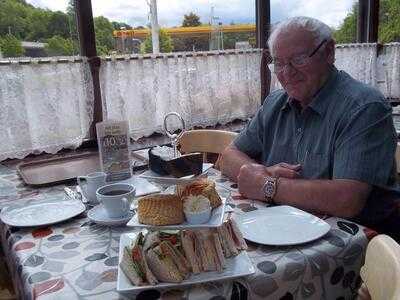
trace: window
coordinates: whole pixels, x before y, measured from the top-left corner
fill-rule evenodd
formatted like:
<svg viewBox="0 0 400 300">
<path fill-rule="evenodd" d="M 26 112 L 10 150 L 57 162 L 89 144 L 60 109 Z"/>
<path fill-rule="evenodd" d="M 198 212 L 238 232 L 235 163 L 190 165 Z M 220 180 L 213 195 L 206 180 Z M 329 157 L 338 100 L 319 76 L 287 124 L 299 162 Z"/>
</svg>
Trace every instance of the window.
<svg viewBox="0 0 400 300">
<path fill-rule="evenodd" d="M 163 53 L 189 51 L 201 51 L 251 48 L 255 48 L 255 1 L 220 1 L 206 2 L 198 0 L 189 2 L 181 0 L 165 1 L 148 0 L 129 2 L 121 1 L 103 2 L 93 1 L 92 5 L 95 19 L 97 47 L 101 55 L 118 54 L 147 53 L 153 53 L 152 27 L 159 26 L 159 45 L 155 39 L 154 51 Z M 102 35 L 102 39 L 98 38 L 98 32 L 106 33 L 98 27 L 101 18 L 104 26 L 108 28 L 107 34 Z M 111 41 L 105 41 L 104 36 L 110 37 L 110 31 L 114 39 L 114 47 L 111 47 Z"/>
<path fill-rule="evenodd" d="M 62 56 L 79 55 L 79 47 L 77 31 L 75 21 L 75 16 L 72 1 L 64 0 L 60 1 L 10 0 L 2 0 L 0 3 L 0 57 L 31 57 Z"/>
<path fill-rule="evenodd" d="M 279 1 L 271 0 L 271 23 L 273 24 L 289 17 L 298 16 L 306 16 L 316 18 L 329 25 L 334 31 L 334 36 L 338 44 L 339 43 L 352 43 L 356 42 L 356 38 L 357 10 L 358 0 L 335 1 L 315 0 L 311 1 L 307 0 L 291 1 Z"/>
</svg>

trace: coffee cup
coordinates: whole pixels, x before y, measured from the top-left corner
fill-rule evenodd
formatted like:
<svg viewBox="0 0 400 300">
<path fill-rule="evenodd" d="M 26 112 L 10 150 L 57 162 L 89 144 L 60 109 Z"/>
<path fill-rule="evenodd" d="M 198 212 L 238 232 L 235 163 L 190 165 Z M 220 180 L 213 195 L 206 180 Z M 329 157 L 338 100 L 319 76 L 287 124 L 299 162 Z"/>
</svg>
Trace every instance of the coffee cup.
<svg viewBox="0 0 400 300">
<path fill-rule="evenodd" d="M 133 185 L 125 183 L 115 183 L 113 184 L 106 185 L 97 189 L 96 193 L 98 201 L 102 204 L 107 214 L 111 218 L 118 218 L 126 216 L 129 213 L 130 203 L 133 199 L 135 195 L 135 188 Z"/>
<path fill-rule="evenodd" d="M 84 176 L 78 176 L 77 179 L 78 184 L 80 187 L 84 195 L 90 204 L 96 204 L 98 203 L 96 193 L 97 189 L 106 184 L 106 178 L 107 174 L 103 172 L 94 172 Z"/>
</svg>

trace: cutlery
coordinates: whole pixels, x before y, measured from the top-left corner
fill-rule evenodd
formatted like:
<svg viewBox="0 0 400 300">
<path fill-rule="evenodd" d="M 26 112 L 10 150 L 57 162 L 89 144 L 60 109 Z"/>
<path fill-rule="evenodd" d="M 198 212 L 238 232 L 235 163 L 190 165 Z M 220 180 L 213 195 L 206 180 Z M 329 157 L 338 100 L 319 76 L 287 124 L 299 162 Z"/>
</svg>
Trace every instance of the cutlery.
<svg viewBox="0 0 400 300">
<path fill-rule="evenodd" d="M 64 191 L 67 195 L 68 196 L 73 199 L 75 200 L 82 201 L 83 203 L 81 195 L 78 193 L 74 191 L 70 188 L 65 186 Z"/>
<path fill-rule="evenodd" d="M 64 190 L 67 195 L 72 199 L 82 202 L 86 207 L 86 209 L 88 209 L 94 207 L 94 205 L 90 204 L 87 200 L 82 194 L 78 188 L 77 186 L 77 191 L 75 191 L 68 187 L 65 187 Z"/>
</svg>

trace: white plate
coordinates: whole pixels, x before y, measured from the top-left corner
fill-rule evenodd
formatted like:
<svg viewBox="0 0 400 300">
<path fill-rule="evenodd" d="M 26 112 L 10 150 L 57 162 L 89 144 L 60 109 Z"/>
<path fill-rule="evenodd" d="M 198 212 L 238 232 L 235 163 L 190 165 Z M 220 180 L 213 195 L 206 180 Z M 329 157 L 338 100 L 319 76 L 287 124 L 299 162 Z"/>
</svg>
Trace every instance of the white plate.
<svg viewBox="0 0 400 300">
<path fill-rule="evenodd" d="M 85 211 L 85 205 L 80 201 L 72 200 L 69 198 L 64 198 L 66 199 L 55 202 L 34 202 L 34 201 L 27 205 L 23 204 L 17 204 L 6 207 L 1 210 L 0 217 L 3 222 L 11 226 L 22 227 L 43 226 L 61 222 L 76 216 Z"/>
<path fill-rule="evenodd" d="M 247 251 L 241 251 L 241 253 L 235 257 L 226 259 L 226 267 L 223 272 L 220 273 L 215 271 L 211 272 L 203 272 L 199 274 L 193 274 L 187 279 L 180 283 L 160 283 L 154 286 L 150 285 L 144 286 L 136 286 L 131 283 L 118 265 L 117 287 L 117 291 L 122 292 L 138 292 L 143 290 L 156 288 L 158 289 L 179 287 L 187 285 L 197 284 L 212 281 L 232 279 L 235 278 L 249 275 L 254 273 L 255 269 L 248 256 Z M 122 234 L 120 239 L 119 256 L 119 262 L 121 261 L 123 254 L 123 250 L 125 246 L 130 245 L 138 233 L 130 233 Z"/>
<path fill-rule="evenodd" d="M 199 178 L 207 177 L 207 173 L 209 169 L 213 167 L 213 164 L 208 163 L 204 163 L 203 166 L 202 173 L 196 176 L 192 175 L 190 175 L 183 177 L 177 178 L 166 175 L 164 176 L 158 174 L 150 170 L 148 170 L 143 173 L 138 176 L 160 184 L 172 185 L 181 184 L 188 184 L 194 181 Z"/>
<path fill-rule="evenodd" d="M 226 203 L 226 198 L 221 197 L 222 203 L 221 205 L 213 209 L 211 213 L 211 218 L 207 223 L 199 224 L 193 225 L 195 224 L 190 224 L 185 221 L 183 223 L 175 225 L 168 225 L 162 226 L 148 225 L 139 223 L 137 213 L 132 218 L 127 224 L 127 226 L 133 227 L 153 229 L 163 230 L 166 229 L 198 229 L 203 228 L 218 227 L 222 225 L 225 211 Z"/>
<path fill-rule="evenodd" d="M 300 244 L 312 241 L 317 239 L 329 232 L 330 228 L 329 224 L 317 217 L 301 210 L 290 206 L 276 206 L 257 210 L 241 214 L 235 214 L 234 216 L 244 237 L 248 240 L 254 242 L 267 245 L 283 246 Z"/>
<path fill-rule="evenodd" d="M 111 226 L 125 225 L 132 217 L 134 214 L 133 212 L 129 211 L 127 215 L 120 218 L 110 218 L 107 214 L 105 210 L 103 205 L 98 205 L 90 209 L 87 213 L 87 217 L 94 222 L 102 225 Z"/>
<path fill-rule="evenodd" d="M 162 190 L 161 189 L 150 182 L 146 179 L 142 178 L 138 176 L 132 176 L 131 178 L 121 181 L 117 182 L 120 183 L 126 183 L 131 184 L 136 188 L 135 197 L 145 196 L 146 195 L 160 192 Z"/>
</svg>

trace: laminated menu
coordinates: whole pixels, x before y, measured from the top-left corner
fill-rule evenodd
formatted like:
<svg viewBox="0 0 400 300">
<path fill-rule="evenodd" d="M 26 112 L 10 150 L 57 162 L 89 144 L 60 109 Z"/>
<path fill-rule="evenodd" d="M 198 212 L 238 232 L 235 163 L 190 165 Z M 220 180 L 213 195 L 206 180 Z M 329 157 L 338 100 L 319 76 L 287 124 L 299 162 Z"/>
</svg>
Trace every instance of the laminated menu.
<svg viewBox="0 0 400 300">
<path fill-rule="evenodd" d="M 129 140 L 128 135 L 129 129 L 129 125 L 127 121 L 114 121 L 108 120 L 96 124 L 98 146 L 99 148 L 101 167 L 102 171 L 107 174 L 107 181 L 116 181 L 126 179 L 131 177 L 131 164 L 129 152 Z"/>
</svg>

